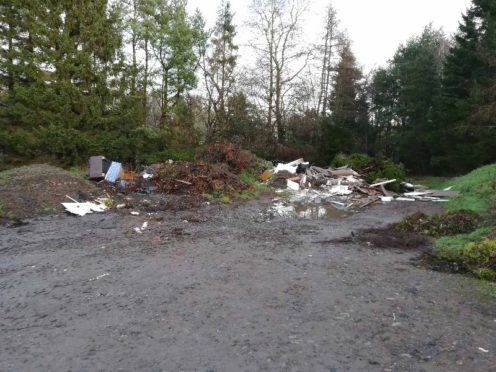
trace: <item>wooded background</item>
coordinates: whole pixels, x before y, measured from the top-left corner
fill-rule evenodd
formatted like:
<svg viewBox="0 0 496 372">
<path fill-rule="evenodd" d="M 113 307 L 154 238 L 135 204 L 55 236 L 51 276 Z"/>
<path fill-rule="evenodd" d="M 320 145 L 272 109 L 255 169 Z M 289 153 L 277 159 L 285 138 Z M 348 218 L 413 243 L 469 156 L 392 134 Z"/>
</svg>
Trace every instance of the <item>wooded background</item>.
<svg viewBox="0 0 496 372">
<path fill-rule="evenodd" d="M 151 163 L 169 159 L 189 159 L 199 143 L 232 142 L 268 159 L 289 160 L 302 156 L 317 164 L 328 165 L 338 153 L 362 153 L 403 163 L 408 171 L 415 174 L 456 174 L 496 160 L 496 1 L 476 0 L 460 21 L 459 31 L 450 39 L 440 30 L 427 26 L 421 35 L 415 35 L 398 48 L 387 65 L 365 76 L 358 66 L 346 34 L 341 30 L 336 11 L 330 6 L 322 12 L 325 16 L 322 38 L 311 42 L 301 39 L 301 23 L 306 3 L 301 0 L 252 0 L 248 23 L 254 38 L 251 46 L 253 65 L 240 69 L 236 31 L 229 2 L 222 2 L 214 29 L 207 30 L 201 14 L 188 14 L 185 0 L 3 0 L 0 6 L 0 169 L 35 161 L 46 161 L 65 166 L 83 164 L 89 155 L 103 154 L 112 159 L 132 164 Z"/>
</svg>

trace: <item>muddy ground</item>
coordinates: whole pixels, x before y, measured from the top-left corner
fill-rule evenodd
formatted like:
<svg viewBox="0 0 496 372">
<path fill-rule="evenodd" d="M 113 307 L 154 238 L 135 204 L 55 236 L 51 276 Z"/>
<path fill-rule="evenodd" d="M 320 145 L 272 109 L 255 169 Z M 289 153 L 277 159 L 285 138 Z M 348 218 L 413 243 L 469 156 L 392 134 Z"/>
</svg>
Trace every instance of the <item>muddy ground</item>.
<svg viewBox="0 0 496 372">
<path fill-rule="evenodd" d="M 344 239 L 359 228 L 382 228 L 417 209 L 434 211 L 435 207 L 420 203 L 377 206 L 342 219 L 301 220 L 270 216 L 266 211 L 268 200 L 262 200 L 236 206 L 211 206 L 192 211 L 163 211 L 153 215 L 131 216 L 126 212 L 89 215 L 82 218 L 61 215 L 30 220 L 29 224 L 15 228 L 0 227 L 0 371 L 405 371 L 496 371 L 496 303 L 493 297 L 486 297 L 475 282 L 460 275 L 445 274 L 417 268 L 410 261 L 419 254 L 415 250 L 383 249 Z M 132 230 L 146 222 L 149 226 L 140 234 Z"/>
</svg>

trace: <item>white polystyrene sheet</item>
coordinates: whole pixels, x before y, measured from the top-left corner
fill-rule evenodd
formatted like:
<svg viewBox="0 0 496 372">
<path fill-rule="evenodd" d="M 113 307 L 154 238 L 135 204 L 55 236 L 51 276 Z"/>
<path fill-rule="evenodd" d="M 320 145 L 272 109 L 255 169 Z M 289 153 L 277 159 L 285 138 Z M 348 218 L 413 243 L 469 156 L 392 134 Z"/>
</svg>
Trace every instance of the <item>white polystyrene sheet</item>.
<svg viewBox="0 0 496 372">
<path fill-rule="evenodd" d="M 79 216 L 83 216 L 90 213 L 95 212 L 103 212 L 108 209 L 104 204 L 98 204 L 90 202 L 85 202 L 81 203 L 76 202 L 72 203 L 61 203 L 68 212 Z"/>
<path fill-rule="evenodd" d="M 292 190 L 294 191 L 298 191 L 300 190 L 300 186 L 299 183 L 289 180 L 287 180 L 287 187 Z"/>
<path fill-rule="evenodd" d="M 335 185 L 330 189 L 330 193 L 332 194 L 341 195 L 350 195 L 353 191 L 348 188 L 347 186 L 343 185 Z"/>
<path fill-rule="evenodd" d="M 69 212 L 76 215 L 83 216 L 92 212 L 91 206 L 87 203 L 62 203 L 62 204 L 66 209 Z"/>
<path fill-rule="evenodd" d="M 98 212 L 103 212 L 107 210 L 108 208 L 103 204 L 97 204 L 89 202 L 85 203 L 88 204 L 91 210 L 91 211 Z"/>
<path fill-rule="evenodd" d="M 287 171 L 291 173 L 292 174 L 296 174 L 297 166 L 293 166 L 286 164 L 279 163 L 276 167 L 274 171 L 274 174 L 276 174 L 282 171 Z"/>
</svg>

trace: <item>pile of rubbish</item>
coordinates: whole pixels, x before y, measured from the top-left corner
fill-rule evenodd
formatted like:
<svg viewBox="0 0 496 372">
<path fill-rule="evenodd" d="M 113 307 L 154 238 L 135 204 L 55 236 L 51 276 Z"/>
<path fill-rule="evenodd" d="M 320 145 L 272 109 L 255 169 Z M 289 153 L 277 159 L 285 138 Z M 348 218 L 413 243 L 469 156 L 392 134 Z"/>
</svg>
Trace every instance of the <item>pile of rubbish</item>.
<svg viewBox="0 0 496 372">
<path fill-rule="evenodd" d="M 443 202 L 450 197 L 456 197 L 458 193 L 449 189 L 441 190 L 431 190 L 419 185 L 401 183 L 404 193 L 398 193 L 388 190 L 387 186 L 397 182 L 397 179 L 385 180 L 377 180 L 372 184 L 368 184 L 363 176 L 348 166 L 332 169 L 312 166 L 302 158 L 286 164 L 280 163 L 275 166 L 258 158 L 250 152 L 237 148 L 231 144 L 215 144 L 202 147 L 197 153 L 197 162 L 169 161 L 144 167 L 140 172 L 129 171 L 124 169 L 121 163 L 109 160 L 102 156 L 94 156 L 89 159 L 89 171 L 88 175 L 91 180 L 102 182 L 107 190 L 125 194 L 132 193 L 146 194 L 157 193 L 191 195 L 199 196 L 204 194 L 221 195 L 239 193 L 249 187 L 240 178 L 237 173 L 245 169 L 261 173 L 259 178 L 278 192 L 287 194 L 279 206 L 281 210 L 288 207 L 293 208 L 296 214 L 312 215 L 329 214 L 329 205 L 341 210 L 359 209 L 377 203 L 426 201 Z M 74 214 L 83 215 L 87 213 L 105 211 L 103 202 L 90 203 L 80 200 L 74 203 L 63 203 L 66 210 Z M 294 206 L 301 204 L 321 205 L 323 208 L 312 210 L 300 210 Z"/>
<path fill-rule="evenodd" d="M 302 158 L 286 164 L 279 163 L 276 167 L 261 174 L 260 179 L 275 189 L 280 193 L 287 192 L 291 202 L 324 203 L 333 203 L 338 209 L 360 208 L 377 203 L 387 203 L 395 201 L 406 202 L 424 201 L 439 202 L 445 202 L 450 197 L 456 197 L 458 193 L 449 189 L 441 190 L 432 190 L 420 185 L 413 185 L 406 183 L 400 183 L 405 192 L 397 193 L 386 189 L 387 185 L 395 183 L 397 179 L 385 180 L 378 180 L 372 184 L 368 184 L 360 174 L 348 166 L 332 169 L 327 169 L 311 165 Z"/>
<path fill-rule="evenodd" d="M 126 170 L 121 163 L 109 160 L 103 156 L 91 156 L 88 161 L 89 167 L 88 178 L 101 184 L 102 188 L 110 194 L 128 194 L 132 193 L 146 195 L 157 193 L 201 196 L 205 194 L 217 195 L 239 193 L 249 187 L 234 173 L 230 170 L 235 163 L 233 159 L 228 163 L 209 164 L 202 162 L 193 163 L 180 161 L 176 162 L 169 160 L 165 162 L 144 167 L 138 172 Z M 111 205 L 112 200 L 96 200 L 92 203 L 84 198 L 73 199 L 66 195 L 73 203 L 61 203 L 69 213 L 81 216 L 95 212 L 103 212 L 108 209 L 106 204 Z M 251 157 L 247 153 L 245 159 L 249 158 L 253 161 L 258 161 L 256 157 Z M 217 148 L 214 152 L 226 150 L 226 146 Z M 118 204 L 117 209 L 122 208 L 127 204 Z"/>
<path fill-rule="evenodd" d="M 149 194 L 153 192 L 166 193 L 191 194 L 200 195 L 206 193 L 215 193 L 226 194 L 237 193 L 247 188 L 246 184 L 231 170 L 234 166 L 243 168 L 246 163 L 237 163 L 231 158 L 225 158 L 224 149 L 230 155 L 230 147 L 211 147 L 209 154 L 213 157 L 212 153 L 221 154 L 225 161 L 212 164 L 200 161 L 194 163 L 182 161 L 175 162 L 171 160 L 165 162 L 144 167 L 140 173 L 124 170 L 121 164 L 117 162 L 109 161 L 103 156 L 95 156 L 90 158 L 89 163 L 90 167 L 89 178 L 96 181 L 106 181 L 106 186 L 116 189 L 124 193 L 134 192 Z M 245 159 L 250 158 L 246 153 Z"/>
</svg>

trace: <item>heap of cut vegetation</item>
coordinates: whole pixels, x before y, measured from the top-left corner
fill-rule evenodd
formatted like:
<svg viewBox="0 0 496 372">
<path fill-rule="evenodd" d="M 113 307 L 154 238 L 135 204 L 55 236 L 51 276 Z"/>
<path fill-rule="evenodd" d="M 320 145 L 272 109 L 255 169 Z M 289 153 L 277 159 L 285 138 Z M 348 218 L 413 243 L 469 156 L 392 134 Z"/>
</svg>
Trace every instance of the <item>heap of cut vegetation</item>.
<svg viewBox="0 0 496 372">
<path fill-rule="evenodd" d="M 415 213 L 407 217 L 402 221 L 392 225 L 394 230 L 406 232 L 413 232 L 424 235 L 435 237 L 445 236 L 449 235 L 466 234 L 475 230 L 480 219 L 478 214 L 469 210 L 459 210 L 459 211 L 437 214 L 432 217 L 420 212 Z"/>
<path fill-rule="evenodd" d="M 167 162 L 159 165 L 155 178 L 155 183 L 160 190 L 166 193 L 179 193 L 194 194 L 215 193 L 228 195 L 237 194 L 248 187 L 237 175 L 231 173 L 227 164 L 216 164 L 177 162 L 171 163 Z"/>
<path fill-rule="evenodd" d="M 227 164 L 232 172 L 238 173 L 244 170 L 257 170 L 259 173 L 267 168 L 268 162 L 258 157 L 249 151 L 238 147 L 231 143 L 216 143 L 202 146 L 197 149 L 195 157 L 197 161 L 205 162 L 210 164 L 223 163 Z"/>
</svg>

